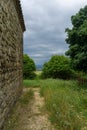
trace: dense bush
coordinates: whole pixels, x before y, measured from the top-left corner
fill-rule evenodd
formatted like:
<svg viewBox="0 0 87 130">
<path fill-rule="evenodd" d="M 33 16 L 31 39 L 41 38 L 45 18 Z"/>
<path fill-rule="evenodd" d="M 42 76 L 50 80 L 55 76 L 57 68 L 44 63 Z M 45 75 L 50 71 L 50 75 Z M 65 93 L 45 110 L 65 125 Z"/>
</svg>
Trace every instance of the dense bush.
<svg viewBox="0 0 87 130">
<path fill-rule="evenodd" d="M 56 56 L 52 56 L 52 57 L 48 62 L 44 64 L 43 68 L 42 72 L 43 70 L 42 74 L 42 78 L 56 78 L 69 79 L 73 77 L 74 76 L 74 72 L 71 68 L 70 66 L 70 62 L 69 58 L 66 57 L 62 55 L 61 56 L 59 55 L 54 55 Z"/>
<path fill-rule="evenodd" d="M 34 61 L 26 54 L 24 54 L 23 57 L 23 75 L 24 79 L 32 79 L 36 77 L 36 74 L 34 72 L 36 69 Z"/>
</svg>

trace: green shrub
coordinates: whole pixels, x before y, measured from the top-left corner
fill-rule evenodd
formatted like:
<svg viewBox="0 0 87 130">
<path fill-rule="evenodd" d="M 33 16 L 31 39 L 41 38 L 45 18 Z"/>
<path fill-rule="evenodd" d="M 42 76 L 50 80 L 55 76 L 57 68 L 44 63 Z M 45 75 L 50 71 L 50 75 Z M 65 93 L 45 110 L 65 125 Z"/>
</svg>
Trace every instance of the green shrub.
<svg viewBox="0 0 87 130">
<path fill-rule="evenodd" d="M 70 64 L 70 59 L 64 56 L 54 55 L 56 56 L 52 56 L 52 58 L 48 61 L 50 62 L 45 63 L 43 67 L 42 78 L 54 78 L 69 79 L 75 77 L 75 73 L 74 70 L 71 69 Z"/>
<path fill-rule="evenodd" d="M 34 72 L 36 69 L 34 61 L 26 54 L 24 54 L 23 57 L 23 75 L 24 79 L 33 79 L 37 76 L 36 75 Z"/>
</svg>

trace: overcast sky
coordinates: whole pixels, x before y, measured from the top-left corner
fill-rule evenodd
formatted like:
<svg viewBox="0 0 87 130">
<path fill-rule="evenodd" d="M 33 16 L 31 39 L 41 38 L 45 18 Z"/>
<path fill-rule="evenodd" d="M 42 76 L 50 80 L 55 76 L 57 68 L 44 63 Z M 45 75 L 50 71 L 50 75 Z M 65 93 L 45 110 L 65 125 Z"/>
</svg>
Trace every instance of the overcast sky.
<svg viewBox="0 0 87 130">
<path fill-rule="evenodd" d="M 64 54 L 68 47 L 65 41 L 66 37 L 65 30 L 65 28 L 70 27 L 71 27 L 71 16 L 76 14 L 79 10 L 79 9 L 84 7 L 87 3 L 87 0 L 21 0 L 22 7 L 25 23 L 26 27 L 26 31 L 24 34 L 24 53 L 28 54 L 34 60 L 36 64 L 42 64 L 48 60 L 52 55 L 59 54 Z"/>
</svg>

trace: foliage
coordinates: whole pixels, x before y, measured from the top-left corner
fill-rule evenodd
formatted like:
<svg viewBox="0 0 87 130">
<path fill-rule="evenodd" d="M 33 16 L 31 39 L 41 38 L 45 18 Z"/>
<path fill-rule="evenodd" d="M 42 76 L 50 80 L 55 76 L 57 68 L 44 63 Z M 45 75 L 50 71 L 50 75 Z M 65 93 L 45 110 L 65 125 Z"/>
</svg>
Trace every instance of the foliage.
<svg viewBox="0 0 87 130">
<path fill-rule="evenodd" d="M 24 54 L 23 57 L 23 75 L 24 79 L 32 79 L 36 76 L 34 72 L 36 69 L 34 61 L 26 54 Z"/>
<path fill-rule="evenodd" d="M 61 55 L 62 56 L 56 55 L 54 56 L 52 56 L 52 57 L 48 62 L 44 64 L 43 68 L 42 72 L 43 70 L 42 77 L 45 78 L 55 78 L 70 79 L 72 77 L 73 73 L 73 71 L 70 66 L 70 62 L 69 58 L 66 57 Z"/>
<path fill-rule="evenodd" d="M 87 129 L 86 118 L 87 120 L 87 90 L 81 89 L 82 90 L 78 90 L 77 83 L 74 81 L 57 80 L 53 79 L 47 79 L 46 81 L 45 79 L 41 85 L 41 90 L 40 92 L 43 97 L 44 95 L 45 100 L 45 104 L 47 109 L 50 116 L 50 120 L 55 124 L 57 128 L 55 129 L 62 130 L 81 130 L 85 128 Z"/>
<path fill-rule="evenodd" d="M 73 26 L 72 29 L 67 28 L 66 30 L 67 34 L 67 38 L 66 41 L 69 45 L 69 49 L 66 53 L 66 55 L 69 55 L 72 60 L 72 65 L 74 69 L 86 72 L 87 70 L 87 7 L 86 5 L 83 9 L 79 9 L 81 10 L 75 15 L 71 17 L 71 21 Z"/>
</svg>

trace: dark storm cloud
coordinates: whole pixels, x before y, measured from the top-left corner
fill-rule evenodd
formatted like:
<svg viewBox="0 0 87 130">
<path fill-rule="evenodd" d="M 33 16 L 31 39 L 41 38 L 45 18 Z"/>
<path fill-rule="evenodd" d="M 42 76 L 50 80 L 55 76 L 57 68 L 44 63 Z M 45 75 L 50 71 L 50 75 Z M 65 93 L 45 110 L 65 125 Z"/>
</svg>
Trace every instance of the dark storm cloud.
<svg viewBox="0 0 87 130">
<path fill-rule="evenodd" d="M 43 63 L 49 59 L 52 55 L 59 54 L 64 54 L 65 52 L 68 48 L 67 44 L 65 42 L 66 35 L 65 32 L 65 28 L 70 27 L 71 27 L 71 24 L 70 17 L 76 13 L 76 11 L 77 13 L 82 6 L 83 8 L 85 4 L 86 6 L 87 0 L 62 0 L 64 1 L 56 0 L 28 0 L 21 0 L 22 2 L 22 4 L 24 15 L 26 27 L 26 31 L 24 35 L 24 53 L 26 53 L 35 60 L 36 64 L 40 64 Z"/>
</svg>

